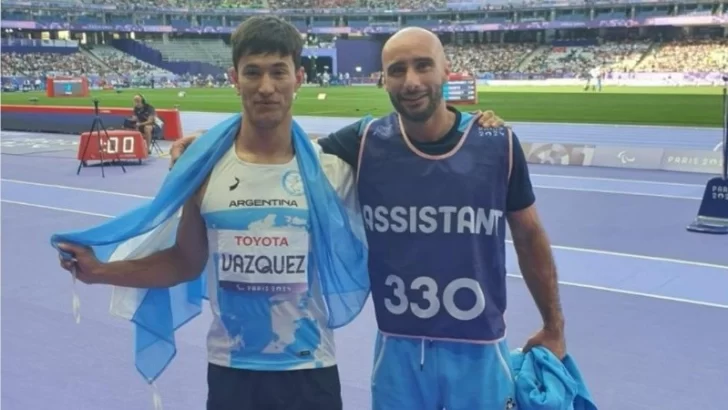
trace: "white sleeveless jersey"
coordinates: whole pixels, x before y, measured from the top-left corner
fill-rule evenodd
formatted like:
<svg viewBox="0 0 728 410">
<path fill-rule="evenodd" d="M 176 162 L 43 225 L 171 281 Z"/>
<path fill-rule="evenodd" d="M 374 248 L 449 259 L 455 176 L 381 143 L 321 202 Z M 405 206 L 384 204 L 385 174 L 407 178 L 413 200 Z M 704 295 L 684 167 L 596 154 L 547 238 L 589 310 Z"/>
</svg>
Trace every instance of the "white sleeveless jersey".
<svg viewBox="0 0 728 410">
<path fill-rule="evenodd" d="M 208 361 L 217 365 L 242 369 L 276 371 L 327 367 L 336 364 L 333 331 L 327 328 L 327 314 L 313 258 L 309 253 L 311 244 L 308 231 L 308 208 L 296 159 L 286 164 L 276 165 L 250 164 L 239 159 L 233 146 L 214 167 L 201 202 L 201 213 L 206 223 L 210 255 L 207 266 L 209 299 L 214 318 L 208 337 Z M 325 175 L 346 204 L 356 200 L 353 173 L 349 165 L 334 156 L 321 153 L 319 145 L 315 143 Z"/>
</svg>

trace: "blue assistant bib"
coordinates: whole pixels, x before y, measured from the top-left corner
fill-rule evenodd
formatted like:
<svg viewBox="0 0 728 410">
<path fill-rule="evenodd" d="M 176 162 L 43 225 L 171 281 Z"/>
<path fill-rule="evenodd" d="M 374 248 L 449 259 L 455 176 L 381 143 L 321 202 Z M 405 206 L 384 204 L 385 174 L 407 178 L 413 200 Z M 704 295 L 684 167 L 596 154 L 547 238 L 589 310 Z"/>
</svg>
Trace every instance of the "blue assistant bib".
<svg viewBox="0 0 728 410">
<path fill-rule="evenodd" d="M 433 156 L 418 151 L 404 135 L 398 115 L 393 114 L 372 122 L 364 132 L 358 174 L 358 190 L 366 227 L 369 246 L 369 268 L 373 297 L 379 329 L 384 333 L 403 336 L 488 342 L 502 338 L 505 333 L 504 313 L 506 308 L 505 263 L 505 211 L 512 152 L 512 138 L 508 129 L 484 129 L 470 123 L 457 147 L 445 155 Z"/>
</svg>

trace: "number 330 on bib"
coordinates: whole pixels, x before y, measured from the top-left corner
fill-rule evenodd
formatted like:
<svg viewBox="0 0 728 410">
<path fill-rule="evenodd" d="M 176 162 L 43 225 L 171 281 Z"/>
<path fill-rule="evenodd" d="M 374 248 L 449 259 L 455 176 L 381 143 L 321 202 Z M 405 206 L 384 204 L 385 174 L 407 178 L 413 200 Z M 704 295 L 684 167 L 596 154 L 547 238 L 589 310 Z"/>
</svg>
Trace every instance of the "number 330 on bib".
<svg viewBox="0 0 728 410">
<path fill-rule="evenodd" d="M 476 280 L 469 278 L 458 278 L 448 283 L 441 292 L 436 281 L 432 277 L 422 276 L 414 278 L 410 284 L 409 290 L 419 292 L 422 296 L 422 300 L 418 303 L 409 301 L 407 295 L 407 287 L 403 279 L 396 275 L 389 275 L 385 281 L 385 285 L 393 290 L 393 298 L 385 298 L 384 305 L 389 312 L 395 315 L 401 315 L 409 311 L 420 319 L 428 319 L 437 315 L 443 309 L 452 317 L 458 320 L 465 321 L 471 320 L 482 314 L 486 307 L 485 295 L 480 285 Z M 459 291 L 472 293 L 475 300 L 471 306 L 463 308 L 457 306 L 455 302 L 455 294 Z"/>
</svg>

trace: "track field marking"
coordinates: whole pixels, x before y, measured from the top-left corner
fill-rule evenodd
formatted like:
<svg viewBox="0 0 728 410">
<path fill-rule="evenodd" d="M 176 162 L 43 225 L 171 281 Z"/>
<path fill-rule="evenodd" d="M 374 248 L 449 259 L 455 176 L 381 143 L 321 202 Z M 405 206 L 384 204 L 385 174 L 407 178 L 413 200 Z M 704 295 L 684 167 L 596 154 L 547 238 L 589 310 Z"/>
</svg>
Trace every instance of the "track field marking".
<svg viewBox="0 0 728 410">
<path fill-rule="evenodd" d="M 67 208 L 49 206 L 31 203 L 26 202 L 16 201 L 1 199 L 0 202 L 12 204 L 37 208 L 57 211 L 84 215 L 89 216 L 108 218 L 112 218 L 115 216 L 104 214 L 84 211 Z"/>
<path fill-rule="evenodd" d="M 594 189 L 574 188 L 553 186 L 537 185 L 533 185 L 534 188 L 545 189 L 558 190 L 582 192 L 600 193 L 622 195 L 638 196 L 671 199 L 694 200 L 702 200 L 702 197 L 696 197 L 675 195 L 644 193 L 628 191 L 606 190 Z"/>
<path fill-rule="evenodd" d="M 577 252 L 598 254 L 612 256 L 654 261 L 688 265 L 711 268 L 722 269 L 728 270 L 728 266 L 695 261 L 690 261 L 677 259 L 625 253 L 585 248 L 556 245 L 551 245 L 555 249 Z M 60 208 L 49 206 L 18 201 L 12 201 L 3 199 L 2 202 L 13 203 L 17 204 L 42 208 L 86 214 L 94 216 L 99 216 L 111 218 L 115 216 L 64 208 Z M 110 191 L 81 189 L 81 190 L 114 195 L 119 194 Z M 67 189 L 74 190 L 74 187 L 69 187 L 50 185 L 50 186 Z M 513 243 L 510 239 L 505 241 L 509 243 Z M 142 198 L 149 198 L 151 197 L 135 196 Z"/>
<path fill-rule="evenodd" d="M 598 254 L 607 256 L 611 256 L 645 260 L 657 262 L 663 262 L 693 266 L 726 270 L 728 270 L 728 265 L 722 265 L 703 262 L 652 256 L 634 254 L 610 251 L 595 249 L 557 245 L 552 245 L 552 248 L 561 250 L 585 253 Z M 513 243 L 512 240 L 505 240 L 509 243 Z"/>
<path fill-rule="evenodd" d="M 43 183 L 28 181 L 8 179 L 2 178 L 0 181 L 18 184 L 61 189 L 83 192 L 95 193 L 119 196 L 136 198 L 143 199 L 151 199 L 152 197 L 133 194 L 111 191 L 78 187 Z"/>
<path fill-rule="evenodd" d="M 693 305 L 715 308 L 728 309 L 728 305 L 706 302 L 692 299 L 671 297 L 662 295 L 642 292 L 638 292 L 615 288 L 585 284 L 581 283 L 564 281 L 559 281 L 560 285 L 594 290 L 625 295 Z M 715 265 L 704 263 L 645 256 L 587 249 L 558 246 L 554 245 L 553 248 L 618 256 L 663 261 L 693 265 L 719 268 L 728 270 L 728 266 Z M 111 218 L 114 216 L 108 215 L 65 208 L 53 207 L 23 202 L 6 200 L 1 200 L 1 202 L 12 204 L 37 208 L 104 218 Z M 507 274 L 508 277 L 524 280 L 522 276 L 518 274 Z"/>
<path fill-rule="evenodd" d="M 647 193 L 628 191 L 613 190 L 591 189 L 563 187 L 544 185 L 533 185 L 534 188 L 583 192 L 589 192 L 622 195 L 638 196 L 671 199 L 694 200 L 701 200 L 703 197 L 697 197 L 674 195 Z M 103 194 L 144 199 L 151 199 L 154 197 L 119 192 L 62 185 L 41 183 L 36 182 L 8 179 L 0 179 L 1 181 L 10 183 L 70 190 L 82 192 L 96 193 Z M 665 183 L 655 182 L 655 184 L 660 184 L 668 186 L 673 183 Z M 696 187 L 702 187 L 699 185 L 694 185 Z M 685 184 L 687 186 L 693 186 L 693 185 Z M 648 184 L 648 181 L 643 182 Z"/>
<path fill-rule="evenodd" d="M 537 174 L 532 173 L 531 176 L 540 177 L 562 179 L 588 180 L 599 181 L 605 181 L 620 182 L 628 184 L 642 184 L 661 185 L 670 186 L 695 187 L 704 188 L 705 184 L 694 184 L 670 182 L 642 180 L 637 180 L 616 178 L 598 177 L 588 177 L 565 175 Z"/>
<path fill-rule="evenodd" d="M 687 304 L 724 309 L 728 309 L 728 305 L 721 304 L 690 299 L 673 297 L 650 293 L 631 291 L 615 288 L 578 283 L 563 281 L 559 281 L 560 285 L 594 290 L 637 297 L 641 297 L 666 301 Z M 513 278 L 517 278 L 523 280 L 523 276 L 516 274 L 507 274 L 508 277 Z"/>
</svg>

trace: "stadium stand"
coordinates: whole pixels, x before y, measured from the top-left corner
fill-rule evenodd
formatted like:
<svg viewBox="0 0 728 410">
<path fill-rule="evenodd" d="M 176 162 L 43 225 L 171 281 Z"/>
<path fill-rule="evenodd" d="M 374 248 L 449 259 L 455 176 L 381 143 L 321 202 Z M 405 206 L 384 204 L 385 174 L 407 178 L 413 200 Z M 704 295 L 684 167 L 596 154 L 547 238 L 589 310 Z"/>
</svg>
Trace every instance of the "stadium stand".
<svg viewBox="0 0 728 410">
<path fill-rule="evenodd" d="M 88 48 L 88 50 L 91 54 L 100 60 L 103 64 L 119 74 L 129 74 L 137 76 L 164 76 L 173 75 L 168 70 L 161 69 L 122 52 L 110 46 L 104 45 L 100 45 Z"/>
<path fill-rule="evenodd" d="M 445 49 L 453 71 L 460 72 L 466 71 L 476 73 L 483 73 L 487 72 L 497 74 L 495 75 L 516 71 L 521 62 L 538 47 L 536 45 L 520 44 L 510 44 L 498 45 L 488 44 L 484 45 L 480 45 L 469 45 L 463 46 L 447 45 Z"/>
<path fill-rule="evenodd" d="M 34 77 L 57 76 L 96 75 L 102 76 L 111 73 L 112 70 L 85 54 L 80 52 L 71 54 L 49 53 L 8 53 L 3 56 L 7 55 L 11 65 L 15 71 L 24 75 Z"/>
<path fill-rule="evenodd" d="M 303 10 L 340 8 L 345 9 L 361 8 L 373 10 L 441 10 L 447 8 L 447 0 L 292 0 L 278 0 L 274 1 L 264 0 L 160 0 L 156 1 L 148 0 L 60 0 L 54 4 L 74 4 L 113 5 L 118 9 L 137 10 L 167 8 L 184 8 L 193 10 L 236 9 L 246 8 L 253 9 L 299 9 Z M 555 3 L 564 3 L 583 4 L 585 1 L 554 1 L 536 2 L 530 1 L 514 2 L 506 0 L 492 0 L 482 8 L 492 9 L 505 7 L 509 8 L 517 4 L 532 5 Z M 30 1 L 30 3 L 43 4 L 51 4 L 47 1 Z"/>
<path fill-rule="evenodd" d="M 633 69 L 650 47 L 650 42 L 610 42 L 599 45 L 577 46 L 570 45 L 564 46 L 558 45 L 542 47 L 521 71 L 555 77 L 576 76 L 586 72 L 595 67 L 600 67 L 606 71 L 628 71 Z"/>
<path fill-rule="evenodd" d="M 683 71 L 702 72 L 728 72 L 728 39 L 721 40 L 687 40 L 670 42 L 654 49 L 637 65 L 635 71 L 644 72 L 679 72 Z"/>
<path fill-rule="evenodd" d="M 23 76 L 24 74 L 18 69 L 15 67 L 21 62 L 20 57 L 14 53 L 3 53 L 0 55 L 2 64 L 2 75 L 5 77 L 12 77 Z"/>
<path fill-rule="evenodd" d="M 230 48 L 226 41 L 229 32 L 245 18 L 244 9 L 277 9 L 303 32 L 308 32 L 307 43 L 312 55 L 334 56 L 340 52 L 339 43 L 355 43 L 370 34 L 366 31 L 342 40 L 339 34 L 354 30 L 372 30 L 379 45 L 388 34 L 402 26 L 451 27 L 440 30 L 453 71 L 473 73 L 482 79 L 582 78 L 597 67 L 607 76 L 613 73 L 714 73 L 728 71 L 728 30 L 721 26 L 701 27 L 693 33 L 675 30 L 669 25 L 641 30 L 631 27 L 652 18 L 700 18 L 725 19 L 725 4 L 699 2 L 645 2 L 622 0 L 596 1 L 588 0 L 515 1 L 493 0 L 484 5 L 467 0 L 188 0 L 63 0 L 52 4 L 47 1 L 23 1 L 3 0 L 2 20 L 30 24 L 102 25 L 112 27 L 118 32 L 130 31 L 137 26 L 148 26 L 154 29 L 137 31 L 135 37 L 87 36 L 83 42 L 72 40 L 30 40 L 25 33 L 3 32 L 4 46 L 19 36 L 25 41 L 40 41 L 35 49 L 11 47 L 2 52 L 3 77 L 85 74 L 95 77 L 91 84 L 106 80 L 116 83 L 145 83 L 149 77 L 166 86 L 224 84 L 224 80 L 209 81 L 222 76 L 230 64 Z M 353 80 L 368 83 L 379 70 L 375 62 L 351 60 L 339 71 L 355 73 Z M 570 31 L 570 25 L 596 27 L 600 30 Z M 66 42 L 63 52 L 48 47 L 48 41 L 56 43 Z M 568 24 L 564 30 L 545 30 L 550 24 Z M 337 65 L 318 62 L 317 69 L 328 67 L 329 72 Z M 479 28 L 465 33 L 464 24 Z M 366 52 L 377 55 L 376 46 Z M 195 11 L 181 14 L 178 9 Z"/>
<path fill-rule="evenodd" d="M 197 39 L 193 40 L 187 39 L 183 39 L 171 41 L 153 40 L 144 41 L 146 45 L 160 52 L 164 61 L 176 62 L 189 61 L 203 61 L 223 67 L 229 66 L 231 53 L 230 47 L 221 39 Z"/>
</svg>

